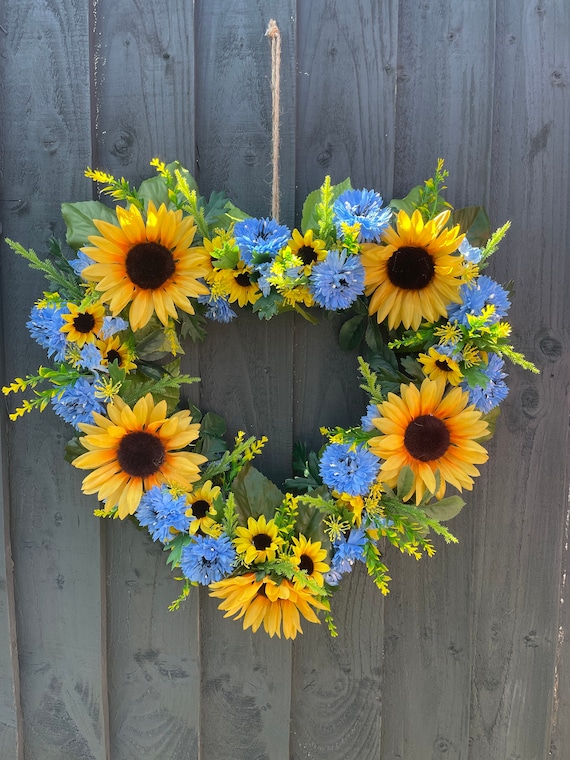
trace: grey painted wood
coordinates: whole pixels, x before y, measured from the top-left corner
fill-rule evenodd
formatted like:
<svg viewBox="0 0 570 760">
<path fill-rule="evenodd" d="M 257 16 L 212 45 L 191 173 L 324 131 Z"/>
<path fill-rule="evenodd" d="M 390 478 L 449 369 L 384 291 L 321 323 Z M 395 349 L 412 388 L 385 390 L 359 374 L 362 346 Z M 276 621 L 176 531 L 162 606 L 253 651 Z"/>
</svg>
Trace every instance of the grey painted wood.
<svg viewBox="0 0 570 760">
<path fill-rule="evenodd" d="M 79 497 L 80 477 L 62 462 L 63 448 L 70 435 L 69 428 L 50 411 L 11 423 L 8 438 L 12 552 L 13 556 L 25 760 L 102 760 L 107 757 L 106 739 L 104 658 L 101 637 L 102 595 L 100 572 L 99 526 L 90 514 L 94 504 Z M 88 197 L 90 184 L 82 177 L 82 169 L 90 159 L 91 116 L 89 94 L 89 5 L 83 1 L 63 0 L 57 3 L 17 2 L 2 6 L 2 68 L 3 234 L 42 251 L 49 234 L 62 235 L 59 202 Z M 46 354 L 31 342 L 24 325 L 31 306 L 46 288 L 45 281 L 3 247 L 2 292 L 6 346 L 6 374 L 11 377 L 33 372 Z"/>
<path fill-rule="evenodd" d="M 466 760 L 469 749 L 469 700 L 471 656 L 471 581 L 472 517 L 479 510 L 477 492 L 466 494 L 467 508 L 449 527 L 461 541 L 458 546 L 448 547 L 441 539 L 433 541 L 439 554 L 416 563 L 394 551 L 387 551 L 387 563 L 393 574 L 393 591 L 385 606 L 385 659 L 382 758 L 436 758 L 444 754 Z M 450 171 L 447 198 L 455 206 L 486 203 L 488 196 L 494 53 L 494 0 L 475 4 L 441 1 L 433 3 L 400 3 L 398 39 L 398 78 L 394 178 L 395 196 L 400 197 L 432 174 L 439 157 L 445 157 Z M 484 470 L 475 487 L 480 490 L 487 474 Z"/>
<path fill-rule="evenodd" d="M 192 760 L 198 756 L 200 700 L 200 689 L 197 594 L 177 612 L 168 613 L 168 606 L 182 591 L 167 565 L 160 543 L 152 543 L 145 531 L 138 530 L 131 524 L 112 521 L 106 525 L 108 603 L 108 650 L 111 757 L 126 760 L 167 757 L 177 760 Z M 103 53 L 95 73 L 98 117 L 96 139 L 96 165 L 137 183 L 155 173 L 148 163 L 155 154 L 167 162 L 177 159 L 192 171 L 194 160 L 194 26 L 192 4 L 165 1 L 149 4 L 132 1 L 122 3 L 99 1 L 96 17 L 96 40 Z"/>
<path fill-rule="evenodd" d="M 295 83 L 295 31 L 293 2 L 246 2 L 242 0 L 229 4 L 196 2 L 197 77 L 196 96 L 197 176 L 204 195 L 215 189 L 224 189 L 236 204 L 252 215 L 269 216 L 271 207 L 271 136 L 270 43 L 265 34 L 270 18 L 275 19 L 282 35 L 281 93 L 281 222 L 290 224 L 293 218 L 294 196 Z M 285 640 L 273 640 L 241 630 L 241 622 L 224 621 L 215 601 L 201 591 L 201 757 L 224 760 L 241 756 L 284 760 L 289 757 L 289 734 L 291 647 Z M 265 453 L 255 464 L 278 483 L 290 473 L 293 357 L 292 316 L 287 315 L 269 325 L 251 314 L 242 314 L 231 325 L 211 325 L 206 342 L 199 350 L 200 408 L 225 414 L 230 437 L 240 429 L 252 435 L 269 437 Z"/>
<path fill-rule="evenodd" d="M 544 4 L 504 2 L 497 5 L 497 70 L 493 126 L 491 206 L 499 222 L 509 217 L 514 221 L 504 253 L 493 261 L 492 272 L 499 280 L 515 279 L 516 299 L 511 312 L 515 341 L 542 368 L 541 376 L 531 376 L 515 369 L 509 374 L 511 389 L 495 443 L 496 458 L 491 462 L 488 494 L 475 535 L 477 554 L 474 581 L 478 609 L 474 633 L 472 732 L 472 758 L 521 756 L 533 760 L 549 756 L 559 625 L 561 558 L 565 537 L 568 487 L 568 326 L 570 322 L 567 294 L 569 284 L 565 253 L 568 249 L 568 136 L 570 93 L 559 82 L 567 80 L 570 59 L 566 42 L 570 16 L 567 2 Z M 565 728 L 556 739 L 556 754 L 562 758 L 570 752 Z M 567 679 L 567 663 L 559 662 L 558 678 Z"/>
</svg>

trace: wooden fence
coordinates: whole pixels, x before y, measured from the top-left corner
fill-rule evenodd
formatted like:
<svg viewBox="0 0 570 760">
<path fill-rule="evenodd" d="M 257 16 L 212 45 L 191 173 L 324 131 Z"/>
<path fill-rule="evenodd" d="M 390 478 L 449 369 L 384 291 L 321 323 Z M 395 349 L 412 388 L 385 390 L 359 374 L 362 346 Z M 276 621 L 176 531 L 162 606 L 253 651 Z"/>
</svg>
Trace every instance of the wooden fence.
<svg viewBox="0 0 570 760">
<path fill-rule="evenodd" d="M 4 540 L 0 545 L 0 754 L 1 760 L 275 760 L 316 758 L 330 760 L 566 760 L 570 755 L 570 623 L 565 584 L 568 565 L 568 407 L 569 353 L 570 2 L 564 0 L 114 0 L 6 0 L 0 8 L 1 234 L 43 252 L 49 234 L 63 236 L 60 202 L 92 198 L 93 186 L 82 173 L 87 164 L 139 181 L 150 173 L 150 158 L 178 159 L 195 173 L 204 194 L 222 188 L 250 214 L 269 214 L 271 121 L 269 18 L 275 18 L 282 33 L 281 220 L 293 225 L 306 193 L 320 185 L 326 173 L 396 198 L 431 174 L 440 155 L 450 171 L 447 198 L 456 206 L 485 203 L 495 227 L 511 218 L 513 227 L 491 267 L 496 280 L 517 283 L 511 317 L 516 345 L 543 370 L 540 376 L 510 370 L 511 389 L 482 475 L 467 506 L 451 526 L 461 542 L 419 562 L 387 551 L 393 590 L 384 601 L 364 572 L 354 572 L 335 600 L 339 638 L 330 639 L 324 626 L 310 626 L 293 644 L 242 631 L 240 624 L 224 621 L 214 602 L 201 589 L 175 614 L 166 609 L 178 592 L 159 547 L 131 525 L 93 517 L 94 500 L 80 496 L 81 475 L 62 461 L 68 430 L 50 411 L 10 423 L 2 413 L 0 473 Z M 267 324 L 241 315 L 238 323 L 211 329 L 205 345 L 187 345 L 186 368 L 203 379 L 195 401 L 227 416 L 230 428 L 270 436 L 262 467 L 274 479 L 289 475 L 291 445 L 297 438 L 320 445 L 319 426 L 355 422 L 362 412 L 354 355 L 339 354 L 333 319 L 313 328 L 288 315 Z M 33 371 L 45 357 L 27 334 L 24 321 L 45 284 L 2 244 L 2 380 Z"/>
</svg>

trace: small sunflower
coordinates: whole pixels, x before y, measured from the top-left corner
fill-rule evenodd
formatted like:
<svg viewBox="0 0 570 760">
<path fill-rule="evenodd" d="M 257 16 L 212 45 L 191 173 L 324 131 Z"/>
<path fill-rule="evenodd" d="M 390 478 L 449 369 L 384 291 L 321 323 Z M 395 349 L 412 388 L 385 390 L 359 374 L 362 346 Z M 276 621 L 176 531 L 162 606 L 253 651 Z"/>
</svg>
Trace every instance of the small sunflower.
<svg viewBox="0 0 570 760">
<path fill-rule="evenodd" d="M 293 559 L 299 570 L 306 572 L 308 578 L 316 582 L 319 586 L 323 586 L 324 581 L 323 574 L 329 571 L 330 567 L 327 563 L 323 561 L 327 556 L 327 550 L 321 547 L 321 542 L 313 542 L 303 535 L 292 539 L 293 549 Z"/>
<path fill-rule="evenodd" d="M 237 537 L 234 541 L 237 553 L 241 555 L 245 555 L 242 559 L 245 564 L 266 562 L 275 560 L 277 553 L 285 541 L 279 535 L 278 527 L 273 519 L 267 521 L 263 514 L 256 519 L 249 516 L 247 527 L 237 527 L 236 532 Z"/>
<path fill-rule="evenodd" d="M 75 343 L 81 348 L 87 343 L 95 343 L 97 338 L 97 334 L 102 327 L 105 313 L 105 307 L 99 302 L 82 307 L 72 303 L 67 304 L 68 312 L 61 315 L 63 322 L 60 331 L 65 334 L 68 341 Z"/>
<path fill-rule="evenodd" d="M 235 269 L 222 269 L 216 270 L 209 279 L 212 281 L 214 287 L 222 290 L 230 303 L 238 302 L 240 307 L 244 307 L 248 304 L 253 304 L 263 295 L 258 287 L 250 278 L 252 271 L 241 259 Z"/>
<path fill-rule="evenodd" d="M 206 480 L 202 486 L 188 495 L 187 500 L 188 507 L 186 510 L 186 515 L 193 518 L 190 524 L 189 532 L 194 535 L 199 531 L 210 536 L 216 523 L 213 517 L 215 513 L 214 501 L 220 493 L 220 486 L 213 486 L 212 480 Z"/>
<path fill-rule="evenodd" d="M 127 209 L 116 207 L 118 226 L 102 220 L 93 220 L 101 236 L 89 236 L 90 246 L 81 250 L 96 262 L 84 268 L 81 276 L 96 283 L 96 289 L 103 293 L 102 300 L 108 303 L 114 317 L 130 304 L 129 319 L 133 331 L 144 327 L 155 313 L 164 326 L 168 325 L 169 317 L 178 318 L 176 306 L 186 313 L 194 314 L 194 307 L 189 299 L 208 294 L 208 288 L 198 280 L 211 272 L 210 256 L 203 247 L 191 248 L 196 228 L 191 217 L 184 217 L 181 210 L 171 211 L 163 203 L 157 210 L 153 202 L 149 200 L 145 219 L 135 205 Z"/>
<path fill-rule="evenodd" d="M 285 638 L 295 640 L 297 633 L 302 633 L 300 614 L 311 623 L 321 623 L 312 608 L 329 609 L 328 604 L 316 597 L 306 588 L 302 588 L 285 579 L 278 583 L 267 575 L 258 581 L 255 573 L 247 573 L 210 584 L 210 595 L 223 600 L 218 609 L 225 611 L 225 617 L 243 618 L 243 629 L 251 628 L 253 632 L 257 631 L 262 623 L 266 632 L 272 637 L 276 635 L 280 638 L 282 625 Z"/>
<path fill-rule="evenodd" d="M 449 209 L 425 223 L 419 210 L 415 210 L 410 218 L 403 210 L 398 213 L 395 231 L 391 226 L 381 234 L 382 244 L 363 244 L 361 260 L 365 270 L 366 295 L 370 296 L 369 314 L 376 314 L 379 323 L 388 317 L 388 325 L 391 330 L 401 324 L 406 328 L 418 329 L 423 318 L 433 323 L 447 315 L 447 306 L 451 303 L 462 303 L 459 291 L 463 281 L 463 256 L 452 256 L 464 238 L 457 225 L 451 229 L 444 229 L 450 215 Z"/>
<path fill-rule="evenodd" d="M 207 461 L 205 456 L 181 450 L 198 437 L 200 424 L 192 424 L 191 412 L 184 410 L 167 417 L 167 403 L 163 400 L 156 405 L 150 393 L 138 400 L 132 409 L 118 395 L 107 407 L 107 416 L 93 412 L 94 424 L 81 423 L 77 426 L 86 434 L 80 438 L 80 443 L 88 450 L 73 461 L 73 465 L 81 469 L 94 470 L 83 479 L 82 490 L 87 494 L 97 493 L 99 499 L 106 502 L 105 508 L 107 512 L 118 505 L 118 515 L 122 519 L 135 512 L 144 493 L 154 486 L 175 484 L 192 491 L 192 483 L 200 478 L 199 465 Z"/>
<path fill-rule="evenodd" d="M 313 239 L 313 229 L 308 230 L 303 236 L 296 228 L 292 233 L 292 238 L 288 241 L 288 245 L 292 253 L 298 257 L 304 264 L 302 272 L 306 277 L 310 275 L 314 264 L 325 259 L 328 253 L 325 242 L 320 239 Z"/>
<path fill-rule="evenodd" d="M 128 344 L 121 342 L 119 336 L 115 335 L 105 339 L 98 339 L 95 346 L 100 350 L 102 357 L 101 364 L 107 367 L 116 360 L 119 368 L 129 372 L 137 367 L 136 363 L 132 360 L 136 357 Z"/>
<path fill-rule="evenodd" d="M 402 467 L 409 466 L 414 474 L 414 486 L 409 496 L 416 492 L 416 504 L 420 502 L 426 489 L 439 499 L 444 496 L 447 482 L 460 489 L 472 490 L 474 476 L 480 475 L 475 465 L 487 462 L 488 453 L 476 440 L 488 434 L 488 425 L 473 405 L 468 406 L 469 394 L 458 387 L 452 389 L 444 396 L 445 384 L 440 381 L 433 381 L 425 378 L 419 390 L 414 384 L 400 386 L 400 397 L 390 392 L 386 401 L 378 405 L 380 417 L 373 420 L 374 425 L 384 434 L 369 439 L 369 446 L 376 455 L 385 460 L 381 466 L 378 479 L 391 487 L 395 487 Z M 438 470 L 441 481 L 438 489 L 435 474 Z"/>
<path fill-rule="evenodd" d="M 423 366 L 424 374 L 432 380 L 442 380 L 456 387 L 461 381 L 463 376 L 458 363 L 452 356 L 437 348 L 432 346 L 427 353 L 419 353 L 418 360 Z"/>
</svg>

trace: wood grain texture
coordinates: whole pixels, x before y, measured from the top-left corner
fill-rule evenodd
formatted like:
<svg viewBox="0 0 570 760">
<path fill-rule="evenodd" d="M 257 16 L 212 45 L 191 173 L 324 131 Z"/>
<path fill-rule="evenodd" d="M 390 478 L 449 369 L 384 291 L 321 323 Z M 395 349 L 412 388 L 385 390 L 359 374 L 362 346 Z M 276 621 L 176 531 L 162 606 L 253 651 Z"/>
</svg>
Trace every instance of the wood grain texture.
<svg viewBox="0 0 570 760">
<path fill-rule="evenodd" d="M 436 539 L 437 556 L 417 563 L 397 552 L 387 551 L 387 563 L 394 579 L 392 596 L 386 601 L 385 618 L 386 661 L 382 758 L 436 758 L 450 756 L 466 760 L 469 749 L 469 705 L 471 654 L 471 579 L 472 521 L 478 510 L 478 497 L 486 474 L 484 470 L 474 494 L 466 494 L 467 508 L 449 527 L 460 540 L 459 547 L 449 547 Z M 446 198 L 456 207 L 488 201 L 494 62 L 494 0 L 475 5 L 438 0 L 428 3 L 400 3 L 398 39 L 398 84 L 395 153 L 395 195 L 400 197 L 432 174 L 439 157 L 445 157 L 450 174 Z"/>
<path fill-rule="evenodd" d="M 197 178 L 204 195 L 214 189 L 223 190 L 250 215 L 268 216 L 271 205 L 271 136 L 270 43 L 264 35 L 271 17 L 276 20 L 282 39 L 281 92 L 281 222 L 291 223 L 294 209 L 295 49 L 294 2 L 238 1 L 231 4 L 196 2 L 197 77 L 196 92 Z M 289 757 L 289 734 L 291 643 L 241 631 L 241 622 L 224 621 L 214 602 L 202 593 L 201 616 L 201 753 L 204 758 L 252 757 L 282 760 Z M 230 437 L 239 429 L 269 439 L 265 453 L 255 464 L 278 482 L 290 474 L 293 360 L 291 314 L 270 323 L 260 322 L 256 315 L 243 313 L 233 324 L 209 327 L 206 343 L 198 349 L 201 410 L 221 413 L 227 418 Z"/>
<path fill-rule="evenodd" d="M 565 727 L 551 740 L 550 729 L 555 681 L 566 678 L 567 662 L 558 659 L 561 562 L 566 523 L 568 484 L 568 331 L 570 316 L 567 296 L 570 272 L 562 251 L 568 248 L 568 202 L 570 98 L 568 88 L 559 86 L 561 74 L 567 80 L 569 65 L 568 37 L 570 14 L 567 2 L 543 4 L 506 2 L 497 5 L 497 69 L 493 129 L 491 207 L 497 220 L 512 219 L 513 225 L 502 252 L 493 259 L 491 273 L 501 282 L 513 277 L 517 295 L 511 313 L 515 342 L 543 371 L 539 377 L 514 369 L 509 376 L 510 390 L 495 442 L 496 457 L 490 464 L 488 499 L 475 535 L 476 557 L 474 581 L 477 614 L 474 641 L 472 720 L 472 758 L 521 757 L 537 760 L 553 755 L 564 758 L 570 751 Z M 556 722 L 558 732 L 562 725 L 560 712 Z"/>
<path fill-rule="evenodd" d="M 8 443 L 12 548 L 13 556 L 25 760 L 102 760 L 107 757 L 105 709 L 105 661 L 101 638 L 101 598 L 99 526 L 90 513 L 93 504 L 79 498 L 80 476 L 62 460 L 63 448 L 71 431 L 48 410 L 10 424 Z M 84 1 L 62 0 L 58 2 L 9 2 L 2 9 L 2 100 L 3 234 L 43 253 L 49 234 L 63 235 L 59 205 L 63 200 L 89 198 L 90 186 L 81 171 L 90 159 L 91 113 L 89 95 L 89 7 Z M 3 246 L 2 303 L 5 335 L 6 372 L 9 377 L 33 373 L 46 354 L 30 341 L 25 325 L 31 306 L 46 287 L 45 281 Z"/>
<path fill-rule="evenodd" d="M 153 544 L 148 535 L 127 523 L 110 522 L 106 531 L 108 588 L 108 646 L 111 755 L 122 760 L 167 757 L 177 760 L 191 760 L 197 756 L 199 737 L 198 605 L 197 597 L 182 606 L 180 612 L 168 613 L 168 606 L 180 593 L 159 543 Z M 155 171 L 148 164 L 155 154 L 167 161 L 178 160 L 192 171 L 194 160 L 194 21 L 192 4 L 164 0 L 151 5 L 133 0 L 120 3 L 99 1 L 97 8 L 96 39 L 100 47 L 96 75 L 97 110 L 96 165 L 137 184 Z"/>
</svg>

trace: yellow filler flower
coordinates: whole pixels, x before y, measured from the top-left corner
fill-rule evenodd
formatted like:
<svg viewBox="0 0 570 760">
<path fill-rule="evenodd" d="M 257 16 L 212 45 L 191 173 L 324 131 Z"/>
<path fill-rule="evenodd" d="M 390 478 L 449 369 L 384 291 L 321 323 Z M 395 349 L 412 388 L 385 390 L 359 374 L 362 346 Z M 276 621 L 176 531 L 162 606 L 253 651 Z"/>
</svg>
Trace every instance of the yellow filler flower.
<svg viewBox="0 0 570 760">
<path fill-rule="evenodd" d="M 163 325 L 167 326 L 169 317 L 178 318 L 176 307 L 193 315 L 194 309 L 189 299 L 208 294 L 209 289 L 197 279 L 207 276 L 211 269 L 210 256 L 203 247 L 191 248 L 196 228 L 191 217 L 184 217 L 181 210 L 171 211 L 163 203 L 157 210 L 153 202 L 149 200 L 145 221 L 140 211 L 134 205 L 127 210 L 121 207 L 115 208 L 119 226 L 100 220 L 93 220 L 101 236 L 89 236 L 90 245 L 81 250 L 96 262 L 86 267 L 82 273 L 85 278 L 96 283 L 95 288 L 103 294 L 101 299 L 108 304 L 114 317 L 130 304 L 129 319 L 133 331 L 144 327 L 155 313 Z"/>
<path fill-rule="evenodd" d="M 475 465 L 487 462 L 488 453 L 476 440 L 486 435 L 488 427 L 481 414 L 473 405 L 467 406 L 470 394 L 459 387 L 451 389 L 444 397 L 445 383 L 426 379 L 419 390 L 414 384 L 400 386 L 401 397 L 389 392 L 386 402 L 378 403 L 379 417 L 373 419 L 373 424 L 384 434 L 370 439 L 368 443 L 374 454 L 385 460 L 381 466 L 378 480 L 392 487 L 396 486 L 399 473 L 403 467 L 409 466 L 414 474 L 414 485 L 408 497 L 416 493 L 416 504 L 420 502 L 426 489 L 439 499 L 444 496 L 447 482 L 460 489 L 472 490 L 474 476 L 480 475 Z M 437 470 L 440 475 L 441 481 L 438 489 L 435 476 Z"/>
<path fill-rule="evenodd" d="M 188 490 L 192 489 L 192 483 L 200 478 L 199 466 L 208 460 L 202 455 L 180 450 L 196 439 L 199 433 L 199 424 L 191 424 L 192 419 L 189 411 L 185 410 L 167 417 L 167 404 L 164 400 L 155 405 L 151 393 L 138 400 L 132 409 L 118 396 L 107 406 L 107 416 L 93 412 L 95 424 L 80 423 L 79 428 L 86 434 L 80 438 L 81 445 L 89 451 L 72 461 L 76 468 L 94 470 L 83 479 L 82 489 L 85 494 L 97 494 L 100 500 L 105 500 L 105 512 L 109 511 L 118 505 L 118 515 L 122 519 L 135 512 L 144 492 L 155 486 L 163 484 L 177 484 Z"/>
<path fill-rule="evenodd" d="M 210 584 L 210 595 L 223 600 L 218 609 L 225 611 L 224 617 L 234 616 L 235 620 L 243 618 L 243 629 L 251 628 L 255 633 L 263 623 L 266 632 L 272 637 L 276 635 L 280 638 L 282 625 L 285 638 L 294 639 L 298 633 L 302 633 L 300 614 L 310 622 L 321 623 L 312 608 L 329 609 L 328 604 L 317 598 L 306 588 L 302 588 L 285 579 L 278 584 L 268 575 L 257 581 L 255 572 L 228 578 Z"/>
<path fill-rule="evenodd" d="M 361 260 L 365 271 L 365 293 L 370 297 L 369 314 L 376 314 L 378 323 L 387 318 L 390 330 L 402 324 L 406 328 L 418 329 L 423 318 L 433 323 L 447 315 L 447 304 L 463 302 L 458 292 L 463 281 L 463 257 L 450 255 L 457 250 L 464 237 L 459 231 L 458 225 L 450 229 L 444 229 L 450 215 L 449 209 L 425 223 L 419 210 L 415 210 L 410 218 L 403 210 L 399 212 L 396 222 L 396 230 L 390 227 L 381 234 L 382 244 L 363 244 Z"/>
</svg>

